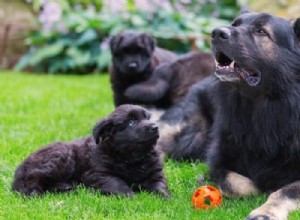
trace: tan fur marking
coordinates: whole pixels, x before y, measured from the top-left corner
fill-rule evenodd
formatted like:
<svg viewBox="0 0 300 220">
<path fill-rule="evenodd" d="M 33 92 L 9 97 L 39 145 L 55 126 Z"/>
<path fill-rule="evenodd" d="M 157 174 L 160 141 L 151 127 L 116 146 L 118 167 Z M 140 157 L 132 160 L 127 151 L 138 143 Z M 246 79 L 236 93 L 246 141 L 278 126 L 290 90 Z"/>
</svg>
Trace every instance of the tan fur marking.
<svg viewBox="0 0 300 220">
<path fill-rule="evenodd" d="M 234 172 L 231 172 L 227 175 L 226 180 L 228 185 L 232 191 L 233 192 L 227 192 L 225 191 L 223 192 L 225 196 L 230 197 L 238 197 L 250 195 L 258 194 L 258 190 L 255 186 L 253 182 L 248 178 L 239 174 Z"/>
<path fill-rule="evenodd" d="M 265 203 L 261 206 L 251 212 L 249 216 L 250 218 L 255 216 L 268 216 L 270 220 L 286 220 L 288 219 L 288 215 L 290 212 L 299 208 L 299 200 L 291 199 L 286 197 L 282 195 L 281 190 L 278 190 L 270 195 Z M 255 219 L 259 219 L 259 217 L 258 218 Z"/>
<path fill-rule="evenodd" d="M 183 124 L 179 124 L 171 125 L 163 123 L 158 123 L 160 134 L 160 139 L 159 137 L 158 143 L 169 143 L 173 142 L 173 137 L 174 139 L 175 134 L 179 133 L 185 125 Z"/>
<path fill-rule="evenodd" d="M 274 46 L 275 46 L 274 42 L 267 37 L 263 37 L 265 38 L 260 38 L 259 42 L 257 42 L 261 45 L 261 49 L 264 51 L 264 55 L 268 57 L 271 60 L 277 59 L 277 55 L 278 56 L 275 51 L 276 51 Z M 272 27 L 266 26 L 265 27 L 269 34 L 273 35 Z"/>
<path fill-rule="evenodd" d="M 150 120 L 153 122 L 157 122 L 164 113 L 165 112 L 164 110 L 152 109 L 148 109 L 151 114 L 151 116 Z"/>
</svg>

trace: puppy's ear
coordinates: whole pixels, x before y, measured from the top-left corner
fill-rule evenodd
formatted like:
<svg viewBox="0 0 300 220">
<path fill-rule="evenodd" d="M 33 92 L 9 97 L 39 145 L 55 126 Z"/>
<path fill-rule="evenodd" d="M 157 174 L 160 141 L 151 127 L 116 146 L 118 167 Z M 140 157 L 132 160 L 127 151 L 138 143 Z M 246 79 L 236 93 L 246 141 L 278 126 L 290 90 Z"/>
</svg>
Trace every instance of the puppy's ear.
<svg viewBox="0 0 300 220">
<path fill-rule="evenodd" d="M 111 52 L 114 53 L 118 48 L 123 39 L 123 36 L 119 35 L 111 37 L 110 41 L 109 42 Z"/>
<path fill-rule="evenodd" d="M 300 40 L 300 18 L 297 18 L 294 22 L 293 27 L 296 37 L 298 40 L 299 42 Z"/>
<path fill-rule="evenodd" d="M 96 143 L 97 144 L 99 144 L 100 140 L 100 138 L 103 138 L 109 134 L 112 126 L 112 123 L 110 119 L 103 119 L 103 120 L 99 122 L 94 126 L 93 131 L 93 136 Z"/>
<path fill-rule="evenodd" d="M 143 42 L 150 54 L 151 53 L 154 51 L 154 50 L 156 46 L 156 41 L 154 37 L 150 36 L 147 34 L 143 34 L 142 36 Z"/>
<path fill-rule="evenodd" d="M 152 115 L 149 111 L 145 110 L 144 109 L 144 114 L 146 119 L 149 120 L 150 119 Z"/>
</svg>

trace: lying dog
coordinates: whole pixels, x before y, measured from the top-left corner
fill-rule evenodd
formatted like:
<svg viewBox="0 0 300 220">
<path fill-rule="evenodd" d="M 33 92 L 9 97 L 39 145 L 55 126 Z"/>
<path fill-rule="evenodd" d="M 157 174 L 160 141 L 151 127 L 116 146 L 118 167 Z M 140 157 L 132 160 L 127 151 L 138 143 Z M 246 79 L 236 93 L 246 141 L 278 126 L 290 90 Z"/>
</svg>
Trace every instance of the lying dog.
<svg viewBox="0 0 300 220">
<path fill-rule="evenodd" d="M 192 90 L 184 104 L 173 109 L 173 113 L 178 113 L 176 117 L 184 123 L 194 118 L 208 127 L 207 133 L 202 134 L 198 127 L 193 129 L 203 136 L 197 139 L 192 133 L 183 134 L 184 130 L 180 129 L 174 136 L 191 144 L 194 152 L 202 151 L 201 146 L 208 149 L 207 161 L 212 178 L 220 188 L 225 196 L 234 197 L 240 197 L 262 192 L 271 193 L 266 202 L 249 214 L 247 220 L 258 220 L 262 219 L 277 220 L 287 219 L 290 212 L 297 209 L 300 205 L 300 72 L 300 17 L 293 22 L 264 13 L 254 13 L 246 12 L 237 17 L 231 25 L 214 29 L 212 33 L 212 51 L 218 63 L 216 70 L 216 76 L 196 85 Z M 169 121 L 172 117 L 176 124 L 175 114 L 169 114 Z M 189 126 L 195 126 L 195 122 Z"/>
<path fill-rule="evenodd" d="M 163 171 L 163 165 L 161 155 L 155 146 L 159 136 L 158 131 L 158 127 L 153 123 L 149 121 L 150 115 L 146 110 L 140 107 L 132 105 L 121 105 L 108 117 L 96 124 L 93 130 L 93 136 L 84 137 L 84 138 L 70 142 L 60 142 L 54 143 L 40 149 L 36 152 L 32 154 L 20 165 L 16 171 L 12 189 L 29 196 L 43 194 L 48 191 L 53 192 L 69 191 L 76 185 L 80 183 L 87 187 L 95 188 L 105 195 L 114 194 L 123 194 L 129 196 L 140 190 L 157 193 L 164 196 L 170 196 Z"/>
<path fill-rule="evenodd" d="M 148 80 L 156 67 L 163 63 L 172 61 L 177 58 L 176 54 L 160 48 L 156 46 L 156 42 L 154 38 L 144 33 L 130 31 L 126 31 L 120 33 L 112 38 L 110 42 L 110 47 L 112 55 L 112 66 L 110 69 L 110 76 L 114 98 L 115 107 L 124 104 L 143 104 L 143 100 L 139 103 L 123 95 L 126 89 L 131 86 L 142 81 Z"/>
<path fill-rule="evenodd" d="M 212 30 L 212 51 L 218 63 L 215 75 L 219 78 L 216 88 L 214 101 L 217 105 L 214 121 L 213 140 L 208 153 L 208 162 L 212 177 L 220 187 L 225 195 L 236 197 L 254 194 L 260 191 L 271 193 L 266 203 L 256 209 L 248 216 L 247 220 L 262 219 L 287 219 L 289 213 L 300 205 L 300 82 L 300 18 L 292 24 L 288 20 L 263 13 L 248 13 L 241 14 L 229 27 L 222 27 Z"/>
<path fill-rule="evenodd" d="M 191 52 L 182 56 L 175 61 L 168 63 L 163 64 L 157 68 L 149 79 L 136 84 L 126 89 L 125 94 L 126 97 L 137 102 L 151 103 L 155 103 L 155 105 L 165 109 L 169 108 L 184 98 L 187 93 L 192 85 L 206 77 L 213 74 L 215 69 L 215 63 L 213 58 L 211 54 L 207 53 L 195 52 Z"/>
</svg>

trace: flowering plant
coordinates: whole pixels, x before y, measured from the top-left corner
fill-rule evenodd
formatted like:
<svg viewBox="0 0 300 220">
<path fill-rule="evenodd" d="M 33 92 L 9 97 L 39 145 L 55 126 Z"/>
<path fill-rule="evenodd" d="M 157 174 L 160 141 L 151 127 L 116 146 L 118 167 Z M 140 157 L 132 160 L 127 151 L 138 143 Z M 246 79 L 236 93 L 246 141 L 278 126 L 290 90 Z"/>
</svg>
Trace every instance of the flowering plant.
<svg viewBox="0 0 300 220">
<path fill-rule="evenodd" d="M 28 52 L 20 59 L 15 68 L 19 70 L 29 67 L 35 71 L 41 72 L 58 73 L 78 73 L 80 74 L 106 70 L 110 64 L 111 60 L 108 44 L 110 36 L 127 29 L 137 30 L 146 32 L 155 37 L 159 46 L 181 53 L 191 50 L 192 46 L 202 50 L 209 50 L 209 40 L 208 36 L 213 28 L 228 22 L 217 17 L 218 11 L 210 9 L 206 10 L 216 14 L 213 16 L 201 16 L 195 12 L 190 8 L 192 4 L 199 1 L 193 0 L 154 0 L 150 1 L 138 0 L 102 0 L 100 12 L 91 4 L 85 6 L 79 5 L 74 5 L 75 10 L 63 9 L 58 2 L 48 0 L 43 6 L 39 16 L 41 24 L 41 29 L 29 33 L 26 43 L 29 48 Z M 204 6 L 211 5 L 213 0 L 206 1 L 202 0 Z M 217 2 L 231 1 L 229 0 L 224 0 Z"/>
</svg>

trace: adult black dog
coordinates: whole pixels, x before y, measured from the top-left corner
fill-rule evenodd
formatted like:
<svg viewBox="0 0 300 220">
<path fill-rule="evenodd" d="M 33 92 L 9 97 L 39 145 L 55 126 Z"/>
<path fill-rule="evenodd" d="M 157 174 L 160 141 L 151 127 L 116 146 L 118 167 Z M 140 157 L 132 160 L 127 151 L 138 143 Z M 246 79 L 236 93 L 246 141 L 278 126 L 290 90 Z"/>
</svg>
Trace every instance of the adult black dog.
<svg viewBox="0 0 300 220">
<path fill-rule="evenodd" d="M 300 68 L 300 18 L 293 22 L 264 13 L 241 13 L 230 26 L 215 28 L 212 33 L 212 51 L 218 63 L 216 70 L 216 78 L 212 78 L 194 87 L 192 92 L 189 96 L 190 102 L 186 101 L 186 106 L 189 102 L 191 107 L 185 106 L 190 111 L 190 115 L 177 106 L 177 110 L 173 108 L 173 113 L 185 112 L 179 117 L 182 122 L 196 115 L 197 120 L 208 126 L 209 135 L 199 139 L 198 144 L 194 144 L 194 151 L 203 151 L 200 147 L 208 147 L 207 160 L 212 177 L 224 194 L 230 197 L 239 197 L 262 192 L 271 193 L 267 201 L 261 206 L 250 213 L 247 220 L 272 219 L 287 219 L 290 212 L 298 208 L 300 204 Z M 187 138 L 187 142 L 192 142 L 195 136 Z M 205 142 L 210 144 L 201 145 Z M 182 131 L 177 132 L 178 136 Z"/>
<path fill-rule="evenodd" d="M 191 86 L 197 82 L 208 76 L 213 74 L 215 67 L 215 63 L 212 55 L 208 53 L 196 52 L 190 52 L 180 57 L 176 60 L 172 62 L 163 64 L 157 68 L 149 79 L 145 81 L 136 84 L 128 88 L 125 92 L 125 96 L 129 98 L 138 102 L 155 103 L 155 105 L 165 109 L 169 108 L 183 99 L 188 92 Z"/>
<path fill-rule="evenodd" d="M 96 124 L 93 130 L 93 137 L 89 136 L 81 139 L 70 142 L 59 142 L 51 144 L 43 148 L 32 154 L 20 165 L 16 171 L 12 189 L 29 196 L 43 194 L 48 191 L 53 192 L 71 190 L 73 186 L 80 183 L 85 186 L 94 188 L 99 190 L 104 194 L 123 194 L 129 196 L 133 195 L 135 191 L 144 190 L 157 193 L 164 196 L 171 196 L 166 185 L 166 180 L 163 173 L 163 166 L 159 151 L 155 147 L 159 135 L 157 126 L 153 123 L 149 121 L 150 115 L 146 110 L 140 107 L 132 105 L 121 105 L 108 117 Z"/>
<path fill-rule="evenodd" d="M 118 106 L 122 104 L 145 104 L 143 101 L 139 102 L 132 100 L 124 95 L 125 90 L 129 87 L 139 82 L 149 79 L 156 67 L 163 63 L 172 61 L 177 58 L 176 54 L 158 47 L 157 48 L 155 39 L 145 33 L 130 31 L 124 31 L 113 37 L 110 42 L 110 47 L 112 55 L 112 66 L 110 69 L 110 74 L 115 106 Z"/>
</svg>

